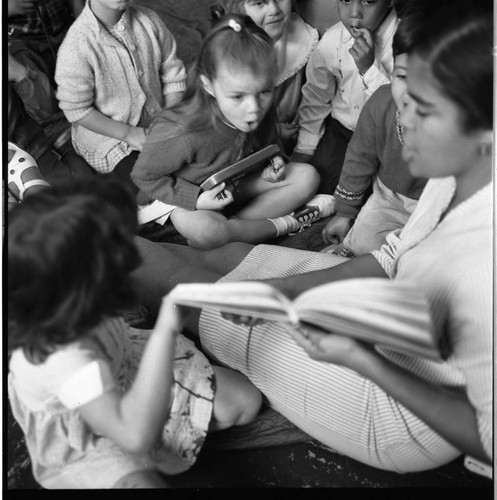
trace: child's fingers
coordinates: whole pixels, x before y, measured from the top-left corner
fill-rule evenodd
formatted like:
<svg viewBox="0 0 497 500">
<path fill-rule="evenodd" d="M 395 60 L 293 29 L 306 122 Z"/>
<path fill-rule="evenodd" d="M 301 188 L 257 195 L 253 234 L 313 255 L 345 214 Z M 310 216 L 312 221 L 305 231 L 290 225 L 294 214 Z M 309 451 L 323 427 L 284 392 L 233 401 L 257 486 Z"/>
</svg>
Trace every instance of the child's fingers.
<svg viewBox="0 0 497 500">
<path fill-rule="evenodd" d="M 228 205 L 234 201 L 233 193 L 230 190 L 226 189 L 221 193 L 223 194 L 222 203 L 223 206 L 227 206 Z"/>
<path fill-rule="evenodd" d="M 286 175 L 285 172 L 285 165 L 282 166 L 282 167 L 278 169 L 275 173 L 275 179 L 276 181 L 280 181 L 284 180 Z"/>
<path fill-rule="evenodd" d="M 227 191 L 225 190 L 226 186 L 226 182 L 223 182 L 218 185 L 213 187 L 209 192 L 213 200 L 217 200 L 221 201 L 225 199 L 227 195 Z"/>
<path fill-rule="evenodd" d="M 271 161 L 271 165 L 276 179 L 280 179 L 284 174 L 285 168 L 285 163 L 284 159 L 280 156 L 275 156 Z"/>
<path fill-rule="evenodd" d="M 357 49 L 354 46 L 349 49 L 349 53 L 350 53 L 354 60 L 357 60 L 359 56 L 359 53 Z"/>
<path fill-rule="evenodd" d="M 359 29 L 360 35 L 356 40 L 357 41 L 362 41 L 368 45 L 371 48 L 374 44 L 374 40 L 372 34 L 370 30 L 366 28 L 361 28 Z"/>
<path fill-rule="evenodd" d="M 269 165 L 261 172 L 261 177 L 268 182 L 277 182 L 285 178 L 285 162 L 281 156 L 274 156 L 271 160 Z"/>
<path fill-rule="evenodd" d="M 326 227 L 322 232 L 322 237 L 324 242 L 330 244 L 337 244 L 341 243 L 341 239 L 336 233 L 333 229 L 329 229 L 328 231 Z"/>
<path fill-rule="evenodd" d="M 219 184 L 210 189 L 211 194 L 212 192 L 213 197 L 218 196 L 216 195 L 220 193 L 226 188 L 226 184 L 227 183 L 223 182 Z"/>
<path fill-rule="evenodd" d="M 256 326 L 265 322 L 262 319 L 249 316 L 233 314 L 234 313 L 226 313 L 224 312 L 220 314 L 223 318 L 237 325 L 249 326 L 250 327 Z"/>
<path fill-rule="evenodd" d="M 262 179 L 268 182 L 274 182 L 275 180 L 275 173 L 273 168 L 271 164 L 262 170 L 261 175 Z"/>
<path fill-rule="evenodd" d="M 271 160 L 270 163 L 274 170 L 276 171 L 283 167 L 284 167 L 285 163 L 284 159 L 279 155 L 275 155 Z"/>
</svg>

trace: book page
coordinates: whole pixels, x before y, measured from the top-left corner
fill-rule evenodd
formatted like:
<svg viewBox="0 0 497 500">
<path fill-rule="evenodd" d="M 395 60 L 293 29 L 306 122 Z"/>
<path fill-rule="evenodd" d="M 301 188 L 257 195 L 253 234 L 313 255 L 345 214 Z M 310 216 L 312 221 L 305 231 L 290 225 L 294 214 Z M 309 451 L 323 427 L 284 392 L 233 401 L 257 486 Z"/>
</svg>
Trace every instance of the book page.
<svg viewBox="0 0 497 500">
<path fill-rule="evenodd" d="M 194 283 L 177 285 L 170 294 L 175 303 L 187 306 L 201 308 L 207 307 L 228 313 L 271 321 L 285 322 L 296 325 L 302 323 L 316 326 L 328 332 L 345 335 L 374 344 L 380 345 L 403 352 L 437 359 L 441 358 L 434 332 L 428 303 L 420 290 L 412 283 L 376 278 L 362 278 L 339 281 L 318 286 L 303 293 L 293 302 L 268 283 L 252 281 L 229 283 Z"/>
<path fill-rule="evenodd" d="M 439 359 L 438 340 L 435 336 L 428 303 L 422 293 L 414 284 L 378 278 L 360 278 L 330 283 L 316 287 L 304 293 L 296 299 L 295 306 L 302 321 L 328 331 L 353 337 L 357 339 L 413 354 Z"/>
<path fill-rule="evenodd" d="M 299 319 L 291 301 L 277 290 L 271 286 L 262 282 L 247 282 L 225 283 L 191 283 L 178 285 L 171 291 L 170 295 L 175 303 L 182 305 L 201 308 L 206 307 L 217 309 L 228 313 L 251 316 L 272 321 L 285 321 L 297 324 Z"/>
</svg>

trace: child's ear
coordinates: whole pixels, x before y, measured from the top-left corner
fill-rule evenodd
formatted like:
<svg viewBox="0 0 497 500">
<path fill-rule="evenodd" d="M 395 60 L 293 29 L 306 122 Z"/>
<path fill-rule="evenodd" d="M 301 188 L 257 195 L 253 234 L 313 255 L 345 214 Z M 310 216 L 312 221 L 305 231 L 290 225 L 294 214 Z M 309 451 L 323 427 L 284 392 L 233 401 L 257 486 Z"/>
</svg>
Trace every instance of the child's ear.
<svg viewBox="0 0 497 500">
<path fill-rule="evenodd" d="M 213 96 L 214 94 L 210 80 L 205 76 L 204 75 L 200 75 L 200 79 L 203 86 L 206 92 Z"/>
</svg>

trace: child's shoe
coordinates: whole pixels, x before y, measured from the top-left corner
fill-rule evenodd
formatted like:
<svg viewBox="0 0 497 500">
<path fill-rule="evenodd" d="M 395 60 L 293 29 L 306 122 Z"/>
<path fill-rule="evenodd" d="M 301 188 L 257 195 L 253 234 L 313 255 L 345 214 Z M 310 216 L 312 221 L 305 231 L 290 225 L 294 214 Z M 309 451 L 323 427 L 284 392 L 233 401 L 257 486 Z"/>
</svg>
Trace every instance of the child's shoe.
<svg viewBox="0 0 497 500">
<path fill-rule="evenodd" d="M 315 196 L 304 205 L 291 214 L 273 219 L 270 219 L 276 227 L 277 231 L 276 237 L 288 234 L 293 235 L 301 232 L 318 220 L 332 214 L 335 210 L 335 200 L 332 195 L 320 194 Z"/>
<path fill-rule="evenodd" d="M 8 190 L 16 200 L 21 201 L 23 200 L 25 192 L 32 187 L 37 186 L 49 186 L 48 182 L 44 180 L 36 162 L 32 156 L 12 142 L 8 142 Z"/>
<path fill-rule="evenodd" d="M 336 202 L 333 195 L 323 194 L 316 194 L 312 199 L 305 203 L 305 206 L 316 207 L 319 211 L 319 218 L 323 218 L 327 217 L 335 212 L 335 206 Z"/>
<path fill-rule="evenodd" d="M 327 217 L 335 212 L 335 200 L 332 195 L 322 194 L 316 195 L 310 200 L 300 209 L 299 209 L 291 215 L 301 223 L 301 225 L 297 231 L 288 233 L 291 235 L 301 232 L 311 225 L 314 222 L 320 219 Z"/>
</svg>

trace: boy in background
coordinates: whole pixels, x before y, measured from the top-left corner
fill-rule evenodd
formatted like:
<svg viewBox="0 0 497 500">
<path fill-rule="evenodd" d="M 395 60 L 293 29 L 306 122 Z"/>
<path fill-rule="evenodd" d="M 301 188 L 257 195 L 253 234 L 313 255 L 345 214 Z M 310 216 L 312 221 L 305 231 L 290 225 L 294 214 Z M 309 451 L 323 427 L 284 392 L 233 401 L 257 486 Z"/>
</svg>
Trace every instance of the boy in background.
<svg viewBox="0 0 497 500">
<path fill-rule="evenodd" d="M 382 85 L 390 83 L 393 68 L 392 41 L 399 20 L 391 0 L 336 0 L 340 21 L 326 31 L 310 58 L 306 71 L 306 83 L 302 89 L 302 100 L 299 110 L 299 130 L 297 144 L 291 159 L 295 161 L 310 163 L 317 168 L 321 176 L 320 192 L 332 194 L 338 183 L 347 145 L 355 128 L 360 113 L 364 105 L 371 95 Z"/>
</svg>

